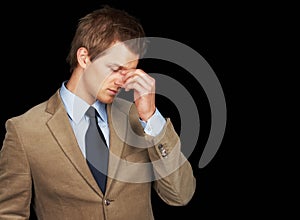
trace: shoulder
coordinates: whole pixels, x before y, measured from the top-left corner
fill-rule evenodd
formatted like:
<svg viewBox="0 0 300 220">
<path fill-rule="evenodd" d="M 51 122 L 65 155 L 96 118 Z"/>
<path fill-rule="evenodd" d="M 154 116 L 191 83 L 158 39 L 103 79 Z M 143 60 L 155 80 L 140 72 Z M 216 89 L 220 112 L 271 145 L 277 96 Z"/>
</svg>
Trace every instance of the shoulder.
<svg viewBox="0 0 300 220">
<path fill-rule="evenodd" d="M 52 95 L 49 99 L 42 102 L 32 107 L 25 112 L 9 119 L 6 121 L 11 121 L 17 123 L 26 123 L 30 125 L 37 122 L 44 122 L 44 121 L 49 119 L 49 118 L 53 113 L 55 109 L 56 108 L 62 104 L 62 102 L 59 97 L 59 91 L 56 91 L 56 93 Z M 50 110 L 54 109 L 53 111 Z"/>
<path fill-rule="evenodd" d="M 111 117 L 120 121 L 122 121 L 118 119 L 124 118 L 121 116 L 125 116 L 127 119 L 132 129 L 136 133 L 140 135 L 142 135 L 144 134 L 142 125 L 141 124 L 139 120 L 139 117 L 138 112 L 134 103 L 134 102 L 129 101 L 122 98 L 115 98 L 114 102 L 111 104 L 109 108 Z"/>
<path fill-rule="evenodd" d="M 112 104 L 111 103 L 111 108 L 114 109 L 115 109 L 124 113 L 124 114 L 128 114 L 132 107 L 135 106 L 133 102 L 127 100 L 122 98 L 117 98 L 119 97 L 115 98 Z"/>
<path fill-rule="evenodd" d="M 136 110 L 136 105 L 132 102 L 122 98 L 115 98 L 114 102 L 111 105 L 111 110 L 115 111 L 119 111 L 123 113 L 129 117 L 130 121 L 138 121 L 139 118 L 137 108 Z"/>
<path fill-rule="evenodd" d="M 44 114 L 45 116 L 45 110 L 47 105 L 47 101 L 45 101 L 41 103 L 36 105 L 29 109 L 25 112 L 21 114 L 8 119 L 6 122 L 6 123 L 10 122 L 16 125 L 21 125 L 23 124 L 28 126 L 32 125 L 34 121 L 41 121 L 41 118 Z"/>
</svg>

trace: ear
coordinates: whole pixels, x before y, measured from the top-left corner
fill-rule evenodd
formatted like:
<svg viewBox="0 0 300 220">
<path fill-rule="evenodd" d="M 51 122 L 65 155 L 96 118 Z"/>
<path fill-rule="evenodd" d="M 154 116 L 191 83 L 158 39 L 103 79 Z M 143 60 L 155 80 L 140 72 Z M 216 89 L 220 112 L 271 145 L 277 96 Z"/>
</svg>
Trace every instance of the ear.
<svg viewBox="0 0 300 220">
<path fill-rule="evenodd" d="M 81 67 L 85 69 L 90 62 L 90 59 L 88 55 L 88 50 L 84 47 L 80 47 L 77 51 L 77 59 L 78 63 Z"/>
</svg>

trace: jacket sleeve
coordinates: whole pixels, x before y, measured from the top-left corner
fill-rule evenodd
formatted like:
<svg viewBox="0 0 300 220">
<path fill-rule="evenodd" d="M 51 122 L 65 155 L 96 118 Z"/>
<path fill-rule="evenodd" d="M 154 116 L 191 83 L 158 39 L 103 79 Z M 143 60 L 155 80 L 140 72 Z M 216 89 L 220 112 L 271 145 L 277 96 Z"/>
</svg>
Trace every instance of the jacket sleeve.
<svg viewBox="0 0 300 220">
<path fill-rule="evenodd" d="M 162 200 L 168 204 L 176 206 L 185 205 L 190 201 L 195 191 L 196 185 L 196 180 L 193 174 L 192 167 L 187 159 L 181 151 L 181 144 L 180 139 L 175 130 L 169 118 L 166 123 L 163 129 L 158 136 L 154 137 L 148 136 L 145 137 L 153 142 L 153 147 L 148 148 L 149 157 L 152 162 L 154 170 L 155 181 L 154 182 L 154 188 Z"/>
<path fill-rule="evenodd" d="M 30 214 L 31 190 L 32 185 L 31 178 L 29 163 L 21 141 L 16 130 L 12 119 L 9 119 L 6 123 L 6 133 L 0 153 L 0 219 L 29 219 Z"/>
</svg>

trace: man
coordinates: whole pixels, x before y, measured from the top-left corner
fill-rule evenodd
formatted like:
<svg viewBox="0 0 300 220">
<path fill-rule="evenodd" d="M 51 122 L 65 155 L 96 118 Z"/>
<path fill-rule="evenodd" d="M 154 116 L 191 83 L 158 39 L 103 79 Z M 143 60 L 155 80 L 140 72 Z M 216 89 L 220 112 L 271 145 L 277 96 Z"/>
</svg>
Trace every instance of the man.
<svg viewBox="0 0 300 220">
<path fill-rule="evenodd" d="M 180 140 L 173 127 L 169 118 L 164 118 L 155 105 L 155 80 L 141 69 L 137 69 L 138 60 L 143 55 L 146 45 L 143 28 L 136 19 L 123 11 L 106 6 L 92 12 L 81 19 L 72 42 L 68 60 L 72 75 L 50 99 L 38 105 L 21 115 L 7 120 L 6 125 L 7 130 L 0 156 L 0 219 L 28 219 L 30 215 L 30 206 L 34 208 L 37 218 L 49 220 L 54 219 L 81 219 L 141 220 L 154 219 L 151 204 L 151 188 L 153 187 L 163 201 L 170 205 L 178 206 L 187 204 L 194 194 L 196 185 L 192 169 L 188 161 L 181 152 Z M 134 103 L 116 97 L 122 87 L 126 91 L 133 90 Z"/>
</svg>

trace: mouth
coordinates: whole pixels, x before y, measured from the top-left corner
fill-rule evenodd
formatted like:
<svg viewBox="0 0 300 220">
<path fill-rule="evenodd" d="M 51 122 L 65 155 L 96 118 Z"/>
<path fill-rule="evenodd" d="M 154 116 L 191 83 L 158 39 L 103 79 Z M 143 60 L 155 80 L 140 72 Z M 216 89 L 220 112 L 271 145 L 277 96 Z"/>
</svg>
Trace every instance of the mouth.
<svg viewBox="0 0 300 220">
<path fill-rule="evenodd" d="M 108 92 L 112 95 L 116 95 L 119 91 L 119 89 L 108 89 Z"/>
</svg>

